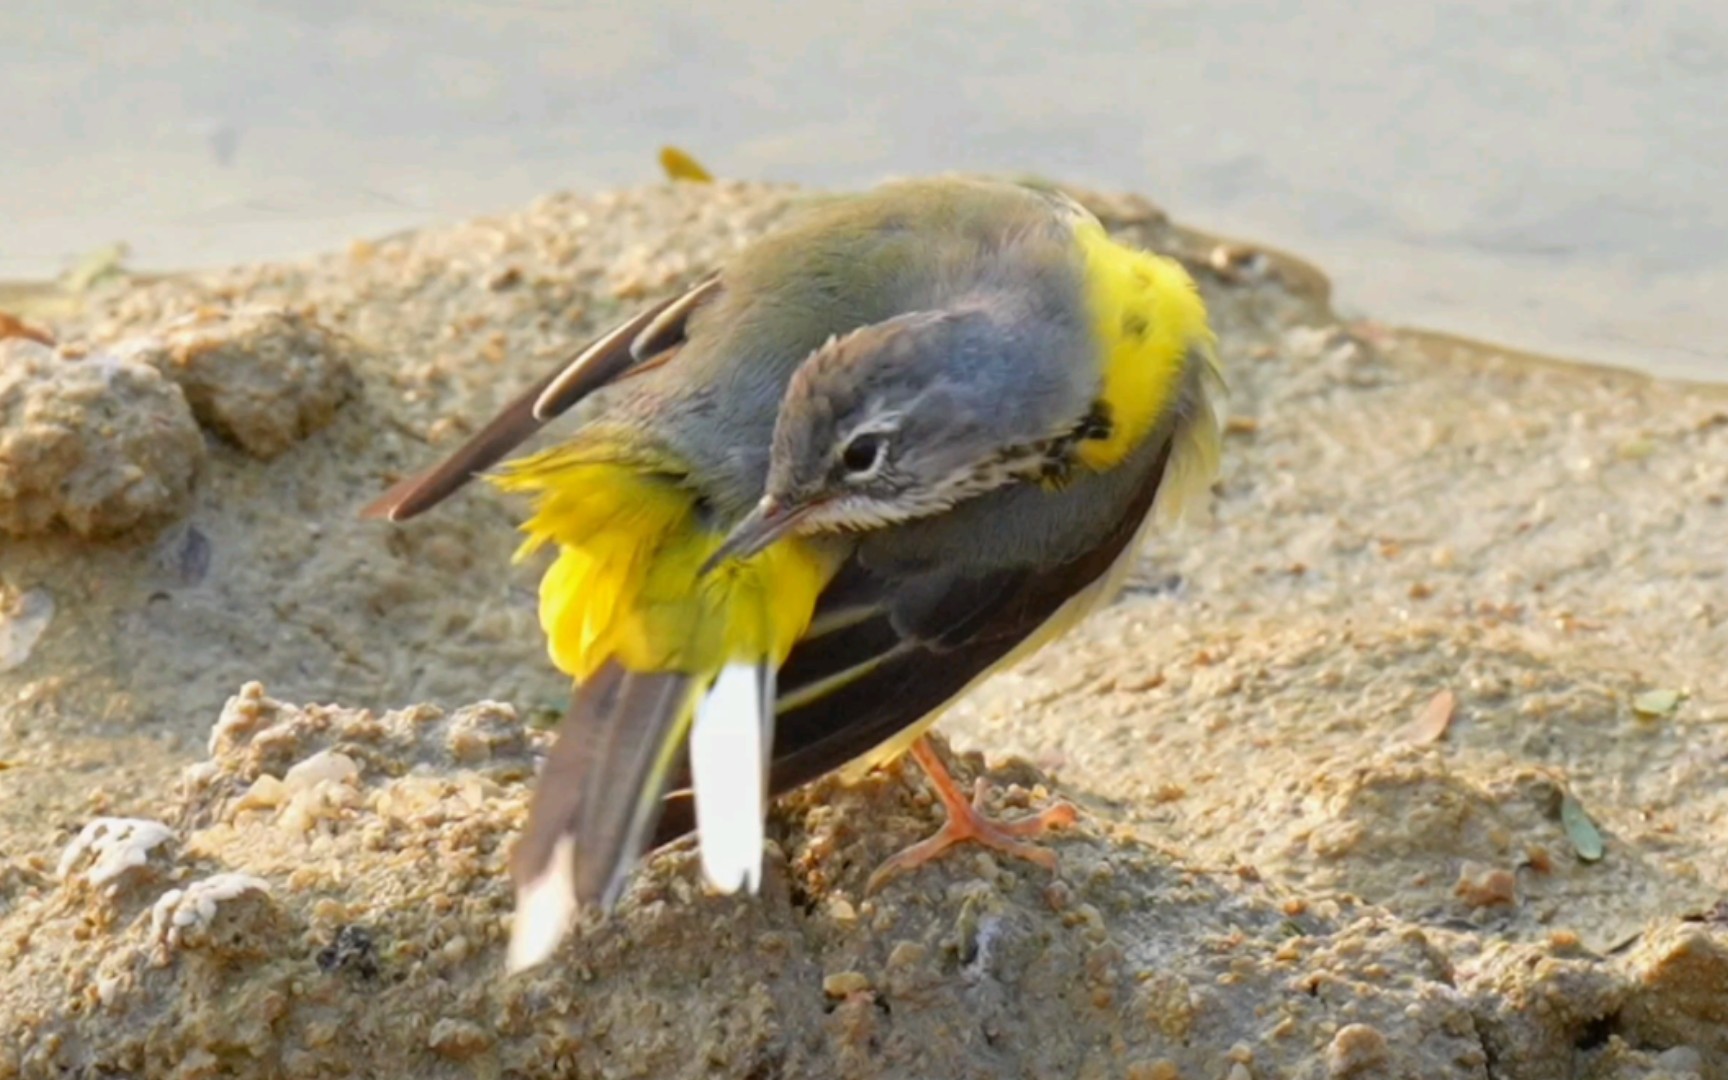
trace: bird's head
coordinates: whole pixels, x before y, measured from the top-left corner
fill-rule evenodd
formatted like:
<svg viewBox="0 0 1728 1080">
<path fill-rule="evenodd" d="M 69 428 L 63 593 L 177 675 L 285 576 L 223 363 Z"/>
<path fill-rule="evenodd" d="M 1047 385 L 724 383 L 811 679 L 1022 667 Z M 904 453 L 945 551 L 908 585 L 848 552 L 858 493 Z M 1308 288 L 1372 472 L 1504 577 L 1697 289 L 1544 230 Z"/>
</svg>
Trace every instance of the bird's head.
<svg viewBox="0 0 1728 1080">
<path fill-rule="evenodd" d="M 984 305 L 901 315 L 831 340 L 804 362 L 792 377 L 778 415 L 763 500 L 731 533 L 710 563 L 751 555 L 787 534 L 869 530 L 924 517 L 1023 477 L 1026 455 L 1071 421 L 1073 395 L 1055 364 L 1029 368 L 1004 361 L 1016 349 L 1041 344 L 1042 333 L 1021 331 L 998 310 Z"/>
</svg>

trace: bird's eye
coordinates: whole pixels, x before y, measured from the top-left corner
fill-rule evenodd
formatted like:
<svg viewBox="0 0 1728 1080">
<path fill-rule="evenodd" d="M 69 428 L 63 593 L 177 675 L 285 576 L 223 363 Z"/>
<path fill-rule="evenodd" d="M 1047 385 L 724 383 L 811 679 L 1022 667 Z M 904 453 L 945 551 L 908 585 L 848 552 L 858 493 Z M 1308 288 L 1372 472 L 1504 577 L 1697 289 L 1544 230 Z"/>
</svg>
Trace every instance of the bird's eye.
<svg viewBox="0 0 1728 1080">
<path fill-rule="evenodd" d="M 854 475 L 871 473 L 877 466 L 881 458 L 885 441 L 879 434 L 865 433 L 857 436 L 847 443 L 841 454 L 841 463 L 847 472 Z"/>
</svg>

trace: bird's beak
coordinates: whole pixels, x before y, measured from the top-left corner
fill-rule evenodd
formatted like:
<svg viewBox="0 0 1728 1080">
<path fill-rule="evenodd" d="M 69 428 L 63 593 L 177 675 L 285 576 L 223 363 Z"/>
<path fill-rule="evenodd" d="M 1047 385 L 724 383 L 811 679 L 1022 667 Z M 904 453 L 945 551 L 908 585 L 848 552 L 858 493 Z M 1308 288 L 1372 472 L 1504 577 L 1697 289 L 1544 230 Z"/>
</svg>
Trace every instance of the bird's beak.
<svg viewBox="0 0 1728 1080">
<path fill-rule="evenodd" d="M 787 507 L 771 496 L 765 496 L 754 509 L 734 527 L 719 547 L 700 568 L 698 576 L 705 577 L 725 562 L 755 555 L 792 531 L 818 504 L 812 503 Z"/>
</svg>

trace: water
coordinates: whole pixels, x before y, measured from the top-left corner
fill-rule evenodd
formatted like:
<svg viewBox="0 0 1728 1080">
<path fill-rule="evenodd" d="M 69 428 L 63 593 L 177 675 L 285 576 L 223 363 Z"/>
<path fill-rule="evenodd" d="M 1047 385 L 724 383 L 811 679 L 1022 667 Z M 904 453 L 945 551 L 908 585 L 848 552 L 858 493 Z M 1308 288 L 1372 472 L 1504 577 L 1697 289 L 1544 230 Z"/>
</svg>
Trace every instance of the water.
<svg viewBox="0 0 1728 1080">
<path fill-rule="evenodd" d="M 83 253 L 123 239 L 138 266 L 172 268 L 306 254 L 371 234 L 505 208 L 552 188 L 626 184 L 656 178 L 656 148 L 675 142 L 724 175 L 858 186 L 888 175 L 957 168 L 1018 170 L 1147 192 L 1188 223 L 1290 249 L 1329 271 L 1345 311 L 1477 336 L 1529 349 L 1696 378 L 1728 381 L 1728 5 L 1712 2 L 1385 3 L 1312 0 L 841 4 L 698 0 L 677 5 L 379 1 L 359 7 L 327 0 L 193 8 L 165 3 L 13 0 L 0 8 L 0 77 L 9 105 L 0 173 L 0 278 L 48 277 Z"/>
</svg>

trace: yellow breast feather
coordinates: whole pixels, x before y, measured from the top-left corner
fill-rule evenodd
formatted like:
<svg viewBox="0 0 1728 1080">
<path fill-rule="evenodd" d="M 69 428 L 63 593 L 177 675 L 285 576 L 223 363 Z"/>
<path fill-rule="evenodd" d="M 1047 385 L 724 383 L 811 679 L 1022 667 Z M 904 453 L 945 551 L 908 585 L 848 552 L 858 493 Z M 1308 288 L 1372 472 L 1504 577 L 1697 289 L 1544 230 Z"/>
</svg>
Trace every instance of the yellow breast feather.
<svg viewBox="0 0 1728 1080">
<path fill-rule="evenodd" d="M 1103 383 L 1101 398 L 1108 408 L 1112 425 L 1108 438 L 1084 441 L 1077 452 L 1082 463 L 1098 472 L 1120 463 L 1175 403 L 1186 365 L 1196 361 L 1210 363 L 1213 343 L 1202 301 L 1188 272 L 1174 260 L 1117 244 L 1094 219 L 1076 224 L 1075 235 L 1085 261 L 1084 288 L 1101 354 Z"/>
<path fill-rule="evenodd" d="M 527 537 L 517 554 L 519 560 L 552 543 L 559 553 L 540 584 L 540 617 L 554 664 L 581 683 L 610 659 L 636 672 L 713 673 L 731 661 L 771 657 L 777 666 L 809 625 L 818 595 L 836 569 L 837 560 L 821 547 L 795 539 L 704 577 L 697 573 L 724 537 L 702 524 L 694 492 L 682 484 L 676 468 L 645 466 L 640 455 L 573 443 L 512 463 L 493 482 L 506 491 L 534 493 L 533 512 L 522 527 Z"/>
</svg>

